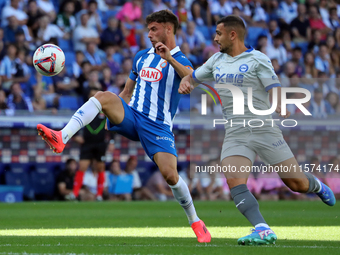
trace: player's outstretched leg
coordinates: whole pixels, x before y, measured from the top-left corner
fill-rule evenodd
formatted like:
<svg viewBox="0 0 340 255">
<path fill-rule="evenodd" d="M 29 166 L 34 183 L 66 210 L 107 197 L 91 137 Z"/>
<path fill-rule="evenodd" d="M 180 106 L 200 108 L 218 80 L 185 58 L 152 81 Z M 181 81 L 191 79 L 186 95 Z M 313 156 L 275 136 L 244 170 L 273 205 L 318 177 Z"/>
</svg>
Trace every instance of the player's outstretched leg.
<svg viewBox="0 0 340 255">
<path fill-rule="evenodd" d="M 267 224 L 259 210 L 259 205 L 256 199 L 248 189 L 246 183 L 250 173 L 244 173 L 240 172 L 230 172 L 232 173 L 225 172 L 226 177 L 228 185 L 230 189 L 231 196 L 237 208 L 247 219 L 255 228 L 253 229 L 251 234 L 244 237 L 238 239 L 238 245 L 251 245 L 274 244 L 277 239 L 277 237 Z M 222 166 L 229 166 L 227 165 L 235 166 L 239 171 L 241 168 L 241 166 L 247 166 L 252 167 L 252 162 L 248 158 L 241 156 L 229 156 L 224 158 L 222 162 Z"/>
<path fill-rule="evenodd" d="M 45 125 L 39 124 L 37 126 L 38 132 L 54 152 L 61 153 L 64 149 L 66 144 L 72 136 L 78 132 L 82 128 L 92 122 L 92 120 L 96 117 L 98 113 L 102 111 L 111 122 L 119 124 L 123 121 L 124 117 L 124 108 L 122 104 L 121 99 L 116 95 L 110 92 L 97 92 L 95 96 L 90 98 L 87 102 L 76 111 L 66 126 L 60 131 L 55 131 L 44 126 Z"/>
<path fill-rule="evenodd" d="M 64 149 L 66 144 L 71 137 L 83 127 L 89 124 L 97 115 L 102 109 L 101 103 L 94 97 L 91 97 L 83 106 L 79 108 L 65 127 L 60 131 L 55 131 L 44 126 L 45 125 L 39 124 L 37 126 L 38 132 L 54 152 L 61 153 Z"/>
<path fill-rule="evenodd" d="M 154 159 L 158 166 L 163 176 L 169 185 L 172 190 L 174 196 L 184 210 L 188 218 L 190 224 L 194 232 L 197 237 L 198 242 L 203 243 L 203 242 L 207 243 L 211 241 L 211 236 L 205 225 L 203 221 L 198 218 L 188 186 L 178 174 L 177 171 L 177 160 L 175 156 L 171 154 L 163 152 L 159 152 L 155 154 Z"/>
<path fill-rule="evenodd" d="M 277 164 L 279 166 L 286 166 L 292 169 L 299 169 L 299 171 L 295 171 L 290 173 L 288 172 L 279 172 L 279 174 L 284 183 L 293 191 L 303 193 L 313 193 L 317 194 L 324 203 L 330 206 L 335 206 L 336 200 L 334 194 L 330 188 L 323 183 L 317 178 L 309 172 L 304 172 L 300 169 L 299 165 L 294 157 Z"/>
</svg>

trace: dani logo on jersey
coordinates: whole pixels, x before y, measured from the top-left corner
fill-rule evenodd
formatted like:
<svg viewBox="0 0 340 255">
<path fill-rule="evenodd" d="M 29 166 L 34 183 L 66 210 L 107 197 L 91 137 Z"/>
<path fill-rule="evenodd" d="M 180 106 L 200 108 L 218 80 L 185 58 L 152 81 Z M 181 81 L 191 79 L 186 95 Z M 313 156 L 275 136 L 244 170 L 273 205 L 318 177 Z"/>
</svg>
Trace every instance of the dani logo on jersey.
<svg viewBox="0 0 340 255">
<path fill-rule="evenodd" d="M 161 71 L 155 68 L 149 67 L 143 67 L 139 74 L 141 79 L 148 82 L 156 82 L 160 81 L 163 77 L 163 75 Z"/>
</svg>

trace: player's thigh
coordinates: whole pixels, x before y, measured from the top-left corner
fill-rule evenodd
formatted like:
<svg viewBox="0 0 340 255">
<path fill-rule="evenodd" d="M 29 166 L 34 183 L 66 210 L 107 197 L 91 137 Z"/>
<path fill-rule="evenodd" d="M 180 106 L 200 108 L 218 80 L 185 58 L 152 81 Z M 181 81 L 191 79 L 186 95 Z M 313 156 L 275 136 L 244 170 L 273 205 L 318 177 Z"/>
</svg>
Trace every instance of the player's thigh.
<svg viewBox="0 0 340 255">
<path fill-rule="evenodd" d="M 177 170 L 177 157 L 172 154 L 165 152 L 157 152 L 154 156 L 153 158 L 159 169 L 164 178 L 169 185 L 174 185 L 178 182 L 179 178 Z"/>
<path fill-rule="evenodd" d="M 95 94 L 95 98 L 101 103 L 103 112 L 113 125 L 114 124 L 120 124 L 124 119 L 125 113 L 123 104 L 120 98 L 115 94 L 111 92 L 107 91 L 103 92 L 101 91 Z"/>
<path fill-rule="evenodd" d="M 285 184 L 287 186 L 292 190 L 298 192 L 303 192 L 301 193 L 307 192 L 307 191 L 309 187 L 309 182 L 306 176 L 302 170 L 301 170 L 297 161 L 294 157 L 291 158 L 277 164 L 274 164 L 273 167 L 277 169 L 278 174 L 282 180 Z"/>
<path fill-rule="evenodd" d="M 236 156 L 231 156 L 225 157 L 222 161 L 222 167 L 224 174 L 227 179 L 227 182 L 230 189 L 234 187 L 242 184 L 246 184 L 249 176 L 252 165 L 252 162 L 248 157 L 235 155 Z"/>
<path fill-rule="evenodd" d="M 126 103 L 122 98 L 119 98 L 120 102 L 123 107 L 124 117 L 123 115 L 123 120 L 118 124 L 111 122 L 111 119 L 107 116 L 108 118 L 106 124 L 107 130 L 116 132 L 122 135 L 131 140 L 135 141 L 139 141 L 139 135 L 137 131 L 136 124 L 139 121 L 135 118 L 137 114 L 135 110 L 127 104 Z"/>
<path fill-rule="evenodd" d="M 276 127 L 267 127 L 263 128 L 254 130 L 250 140 L 250 145 L 256 152 L 264 162 L 265 164 L 273 166 L 279 163 L 285 162 L 285 161 L 294 157 L 293 153 L 284 139 L 281 130 Z"/>
<path fill-rule="evenodd" d="M 164 124 L 155 122 L 139 112 L 135 114 L 136 120 L 136 128 L 138 131 L 138 135 L 141 143 L 147 155 L 157 164 L 154 157 L 158 152 L 167 153 L 168 154 L 159 154 L 164 155 L 172 154 L 170 163 L 164 162 L 167 167 L 170 165 L 175 165 L 174 169 L 176 170 L 177 155 L 176 151 L 174 134 L 170 130 L 169 126 Z M 161 160 L 166 160 L 166 155 L 164 158 L 162 155 Z"/>
</svg>

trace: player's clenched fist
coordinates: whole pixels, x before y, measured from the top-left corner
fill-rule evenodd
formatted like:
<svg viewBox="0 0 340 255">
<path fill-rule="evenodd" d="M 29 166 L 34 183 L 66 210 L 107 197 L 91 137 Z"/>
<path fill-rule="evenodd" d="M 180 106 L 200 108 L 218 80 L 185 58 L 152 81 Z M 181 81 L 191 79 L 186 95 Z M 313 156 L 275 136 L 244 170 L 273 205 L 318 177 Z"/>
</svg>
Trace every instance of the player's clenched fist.
<svg viewBox="0 0 340 255">
<path fill-rule="evenodd" d="M 189 83 L 191 82 L 187 81 L 183 81 L 182 79 L 182 83 L 181 81 L 178 91 L 181 94 L 190 94 L 191 92 L 194 88 L 194 86 Z"/>
</svg>

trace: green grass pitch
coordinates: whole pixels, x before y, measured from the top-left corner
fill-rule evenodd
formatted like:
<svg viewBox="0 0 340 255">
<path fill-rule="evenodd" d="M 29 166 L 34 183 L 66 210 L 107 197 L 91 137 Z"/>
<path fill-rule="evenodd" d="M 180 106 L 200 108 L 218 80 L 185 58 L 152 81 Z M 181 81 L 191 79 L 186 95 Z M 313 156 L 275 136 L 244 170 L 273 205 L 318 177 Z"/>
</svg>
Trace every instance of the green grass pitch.
<svg viewBox="0 0 340 255">
<path fill-rule="evenodd" d="M 277 234 L 278 238 L 276 245 L 251 247 L 237 246 L 237 238 L 249 234 L 251 226 L 235 207 L 234 202 L 195 202 L 196 207 L 199 217 L 205 221 L 207 227 L 212 235 L 212 241 L 208 244 L 200 244 L 189 226 L 183 209 L 175 202 L 131 202 L 99 203 L 33 202 L 17 204 L 0 204 L 0 255 L 5 254 L 17 255 L 22 254 L 30 255 L 35 254 L 118 254 L 122 255 L 133 254 L 226 254 L 230 255 L 239 254 L 251 255 L 256 254 L 290 254 L 314 254 L 323 255 L 340 254 L 340 211 L 337 204 L 333 207 L 328 207 L 321 202 L 282 201 L 278 202 L 260 202 L 260 209 L 267 222 Z"/>
</svg>

